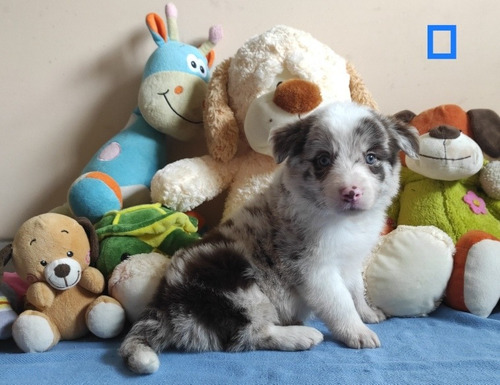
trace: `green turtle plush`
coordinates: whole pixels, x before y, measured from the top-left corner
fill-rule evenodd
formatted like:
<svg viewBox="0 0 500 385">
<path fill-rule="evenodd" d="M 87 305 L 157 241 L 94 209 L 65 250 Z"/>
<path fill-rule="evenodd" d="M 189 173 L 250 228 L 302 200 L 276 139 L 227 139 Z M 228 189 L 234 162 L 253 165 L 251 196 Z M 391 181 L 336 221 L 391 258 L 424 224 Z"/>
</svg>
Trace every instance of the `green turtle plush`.
<svg viewBox="0 0 500 385">
<path fill-rule="evenodd" d="M 95 226 L 96 232 L 100 242 L 100 251 L 96 266 L 107 279 L 118 264 L 132 255 L 156 252 L 170 256 L 174 254 L 177 250 L 191 244 L 201 237 L 197 232 L 198 220 L 186 214 L 172 210 L 158 203 L 134 206 L 120 210 L 109 211 Z"/>
</svg>

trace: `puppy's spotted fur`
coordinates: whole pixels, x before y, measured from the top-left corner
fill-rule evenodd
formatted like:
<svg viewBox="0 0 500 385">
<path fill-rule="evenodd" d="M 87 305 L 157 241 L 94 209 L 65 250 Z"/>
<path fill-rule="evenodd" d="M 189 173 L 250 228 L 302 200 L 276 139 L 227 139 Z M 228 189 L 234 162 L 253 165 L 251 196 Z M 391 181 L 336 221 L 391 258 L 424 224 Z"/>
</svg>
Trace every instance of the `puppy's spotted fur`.
<svg viewBox="0 0 500 385">
<path fill-rule="evenodd" d="M 361 272 L 362 262 L 376 242 L 384 224 L 384 212 L 397 191 L 400 167 L 398 153 L 401 149 L 414 158 L 419 151 L 416 130 L 361 106 L 351 103 L 335 103 L 321 108 L 306 118 L 276 131 L 272 137 L 275 158 L 281 165 L 270 187 L 196 244 L 176 253 L 155 298 L 126 337 L 119 351 L 131 370 L 141 373 L 155 372 L 159 366 L 158 352 L 168 348 L 196 351 L 216 350 L 237 351 L 259 349 L 296 350 L 308 349 L 322 341 L 323 335 L 315 329 L 301 324 L 311 311 L 325 322 L 334 337 L 351 348 L 374 348 L 380 345 L 378 337 L 363 322 L 374 323 L 385 319 L 383 313 L 368 306 L 364 298 Z"/>
</svg>

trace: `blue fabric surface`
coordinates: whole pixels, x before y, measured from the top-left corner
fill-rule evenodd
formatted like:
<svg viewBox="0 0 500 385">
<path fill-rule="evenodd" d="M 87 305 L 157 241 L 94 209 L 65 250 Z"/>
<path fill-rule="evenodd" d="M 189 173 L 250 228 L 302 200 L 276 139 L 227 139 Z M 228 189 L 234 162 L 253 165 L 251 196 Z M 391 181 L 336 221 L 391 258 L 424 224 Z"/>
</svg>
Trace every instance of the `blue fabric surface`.
<svg viewBox="0 0 500 385">
<path fill-rule="evenodd" d="M 380 384 L 500 384 L 500 307 L 487 320 L 443 306 L 426 318 L 394 318 L 370 327 L 379 334 L 382 344 L 380 349 L 353 350 L 336 343 L 321 321 L 313 320 L 309 324 L 318 328 L 325 334 L 325 341 L 309 351 L 299 352 L 285 352 L 263 351 L 239 353 L 202 353 L 162 352 L 160 371 L 148 376 L 139 376 L 129 372 L 117 354 L 120 338 L 104 341 L 92 336 L 78 340 L 61 342 L 49 352 L 28 354 L 20 352 L 12 340 L 0 341 L 0 384 L 127 384 L 131 383 L 152 384 Z"/>
</svg>

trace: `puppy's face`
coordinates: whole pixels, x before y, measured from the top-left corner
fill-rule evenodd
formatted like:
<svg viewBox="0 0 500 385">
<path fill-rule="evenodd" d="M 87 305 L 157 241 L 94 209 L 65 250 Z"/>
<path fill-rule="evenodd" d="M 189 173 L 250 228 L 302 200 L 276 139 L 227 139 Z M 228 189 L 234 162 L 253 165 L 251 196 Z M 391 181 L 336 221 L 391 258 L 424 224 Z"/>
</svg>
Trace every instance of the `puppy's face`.
<svg viewBox="0 0 500 385">
<path fill-rule="evenodd" d="M 418 139 L 416 130 L 398 121 L 381 115 L 365 107 L 352 103 L 333 103 L 320 108 L 305 119 L 277 130 L 272 137 L 275 158 L 279 164 L 287 159 L 286 166 L 291 184 L 297 192 L 316 206 L 322 209 L 333 209 L 338 212 L 353 212 L 370 209 L 377 205 L 385 208 L 396 193 L 399 185 L 399 151 L 403 150 L 409 156 L 416 157 L 418 153 Z"/>
</svg>

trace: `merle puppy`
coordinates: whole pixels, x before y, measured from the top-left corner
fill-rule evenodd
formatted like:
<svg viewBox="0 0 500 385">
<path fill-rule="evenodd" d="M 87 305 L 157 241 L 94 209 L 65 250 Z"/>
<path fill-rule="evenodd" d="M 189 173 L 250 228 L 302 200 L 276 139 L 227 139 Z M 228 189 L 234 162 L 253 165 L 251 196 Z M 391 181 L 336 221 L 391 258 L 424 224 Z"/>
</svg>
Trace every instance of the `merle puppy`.
<svg viewBox="0 0 500 385">
<path fill-rule="evenodd" d="M 363 323 L 376 323 L 386 318 L 381 311 L 369 307 L 365 300 L 362 276 L 362 262 L 375 244 L 384 225 L 386 209 L 398 189 L 400 165 L 398 152 L 402 150 L 412 157 L 418 157 L 417 131 L 400 122 L 353 103 L 333 103 L 320 108 L 305 118 L 276 131 L 271 137 L 276 161 L 282 163 L 269 187 L 199 242 L 175 254 L 155 297 L 129 332 L 120 348 L 120 353 L 131 370 L 140 373 L 152 373 L 159 368 L 158 352 L 168 348 L 196 351 L 218 350 L 233 351 L 269 349 L 290 351 L 308 349 L 322 341 L 322 334 L 313 328 L 301 324 L 312 311 L 325 323 L 334 337 L 351 348 L 374 348 L 380 346 L 379 337 Z"/>
</svg>

